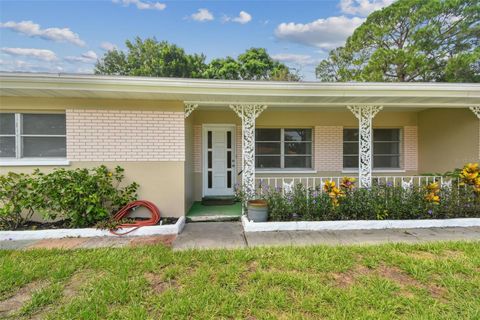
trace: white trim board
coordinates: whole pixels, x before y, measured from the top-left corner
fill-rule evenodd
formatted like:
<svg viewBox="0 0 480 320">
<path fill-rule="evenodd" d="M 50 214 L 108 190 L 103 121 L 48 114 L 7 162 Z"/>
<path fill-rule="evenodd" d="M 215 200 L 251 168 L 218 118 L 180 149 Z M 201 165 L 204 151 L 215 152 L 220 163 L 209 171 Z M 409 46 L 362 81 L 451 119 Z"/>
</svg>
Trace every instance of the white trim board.
<svg viewBox="0 0 480 320">
<path fill-rule="evenodd" d="M 4 159 L 0 160 L 0 166 L 68 166 L 70 163 L 70 161 L 66 159 L 33 159 L 25 158 L 15 159 L 11 158 L 13 159 Z"/>
<path fill-rule="evenodd" d="M 245 215 L 241 217 L 244 232 L 261 232 L 284 231 L 313 231 L 346 230 L 367 230 L 390 229 L 403 229 L 426 228 L 461 227 L 480 227 L 480 218 L 435 219 L 413 220 L 362 220 L 340 221 L 304 221 L 282 222 L 257 222 L 249 221 Z"/>
<path fill-rule="evenodd" d="M 87 237 L 120 237 L 113 234 L 108 230 L 103 230 L 92 228 L 83 228 L 81 229 L 57 229 L 35 230 L 7 231 L 0 231 L 0 241 L 30 240 L 53 239 L 57 239 L 69 237 L 78 237 L 82 238 Z M 175 224 L 166 225 L 146 226 L 140 228 L 129 233 L 122 237 L 141 236 L 164 235 L 176 235 L 181 233 L 185 224 L 185 217 L 181 216 Z M 125 228 L 118 231 L 122 233 L 127 232 L 132 228 Z"/>
</svg>

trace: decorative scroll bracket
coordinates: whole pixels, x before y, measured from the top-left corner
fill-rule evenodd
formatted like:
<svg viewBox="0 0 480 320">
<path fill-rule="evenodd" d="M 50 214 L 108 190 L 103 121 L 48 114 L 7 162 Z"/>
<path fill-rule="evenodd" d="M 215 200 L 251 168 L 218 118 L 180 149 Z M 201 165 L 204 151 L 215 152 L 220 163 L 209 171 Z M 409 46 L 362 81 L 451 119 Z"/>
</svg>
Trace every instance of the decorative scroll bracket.
<svg viewBox="0 0 480 320">
<path fill-rule="evenodd" d="M 469 107 L 469 108 L 477 117 L 478 118 L 480 119 L 480 106 L 471 106 L 473 107 Z"/>
<path fill-rule="evenodd" d="M 383 109 L 383 106 L 346 106 L 355 116 L 359 121 L 359 186 L 365 188 L 370 188 L 372 184 L 372 169 L 373 165 L 372 156 L 372 121 L 376 114 Z"/>
<path fill-rule="evenodd" d="M 185 118 L 187 118 L 194 110 L 198 108 L 198 104 L 186 103 L 185 104 Z"/>
<path fill-rule="evenodd" d="M 239 116 L 242 121 L 242 179 L 244 191 L 247 199 L 253 198 L 255 194 L 255 120 L 267 107 L 266 105 L 244 104 L 240 104 L 236 105 L 230 105 L 230 108 Z"/>
</svg>

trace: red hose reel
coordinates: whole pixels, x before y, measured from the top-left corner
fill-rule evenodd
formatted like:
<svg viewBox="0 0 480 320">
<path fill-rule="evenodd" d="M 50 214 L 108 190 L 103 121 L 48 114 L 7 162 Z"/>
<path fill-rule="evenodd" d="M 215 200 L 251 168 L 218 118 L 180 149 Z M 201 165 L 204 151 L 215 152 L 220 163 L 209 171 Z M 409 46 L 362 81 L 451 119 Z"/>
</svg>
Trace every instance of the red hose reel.
<svg viewBox="0 0 480 320">
<path fill-rule="evenodd" d="M 113 219 L 119 221 L 124 218 L 129 214 L 132 209 L 139 207 L 145 207 L 150 211 L 151 217 L 146 220 L 140 220 L 133 223 L 129 223 L 121 224 L 117 227 L 120 229 L 125 228 L 134 228 L 124 233 L 119 233 L 115 230 L 110 230 L 111 233 L 120 236 L 125 235 L 136 230 L 141 227 L 146 226 L 150 226 L 157 225 L 160 220 L 160 212 L 154 203 L 144 200 L 137 200 L 129 203 L 116 213 Z"/>
</svg>

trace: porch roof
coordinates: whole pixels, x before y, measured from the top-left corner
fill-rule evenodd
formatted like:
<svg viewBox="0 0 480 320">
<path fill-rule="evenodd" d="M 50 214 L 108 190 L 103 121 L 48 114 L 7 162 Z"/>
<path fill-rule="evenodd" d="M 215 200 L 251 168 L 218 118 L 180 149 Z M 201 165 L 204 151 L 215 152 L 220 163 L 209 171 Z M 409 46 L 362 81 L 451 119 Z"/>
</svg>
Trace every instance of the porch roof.
<svg viewBox="0 0 480 320">
<path fill-rule="evenodd" d="M 460 83 L 345 83 L 246 81 L 164 78 L 89 75 L 73 74 L 8 73 L 0 71 L 0 96 L 23 97 L 93 98 L 120 99 L 175 100 L 198 104 L 203 107 L 222 107 L 237 103 L 265 104 L 271 107 L 293 107 L 297 108 L 326 107 L 334 108 L 349 105 L 382 105 L 386 107 L 405 108 L 462 108 L 480 105 L 480 84 Z"/>
</svg>

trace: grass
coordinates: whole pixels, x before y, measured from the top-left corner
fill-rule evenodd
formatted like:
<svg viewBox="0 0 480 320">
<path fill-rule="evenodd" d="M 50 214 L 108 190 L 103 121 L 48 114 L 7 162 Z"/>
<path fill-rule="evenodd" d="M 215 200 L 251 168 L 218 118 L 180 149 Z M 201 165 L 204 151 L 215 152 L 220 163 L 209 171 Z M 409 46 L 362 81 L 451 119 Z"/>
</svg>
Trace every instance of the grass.
<svg viewBox="0 0 480 320">
<path fill-rule="evenodd" d="M 51 319 L 208 319 L 216 318 L 261 319 L 291 318 L 296 319 L 400 319 L 480 319 L 480 242 L 451 242 L 443 243 L 410 245 L 404 244 L 390 244 L 378 246 L 261 248 L 237 250 L 217 250 L 174 252 L 162 246 L 111 249 L 0 251 L 0 301 L 12 299 L 38 284 L 36 290 L 30 290 L 29 297 L 10 317 L 24 318 L 32 317 Z"/>
</svg>

